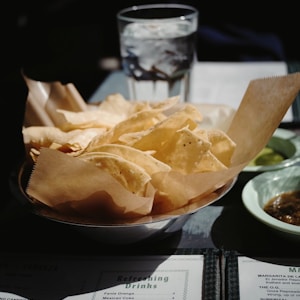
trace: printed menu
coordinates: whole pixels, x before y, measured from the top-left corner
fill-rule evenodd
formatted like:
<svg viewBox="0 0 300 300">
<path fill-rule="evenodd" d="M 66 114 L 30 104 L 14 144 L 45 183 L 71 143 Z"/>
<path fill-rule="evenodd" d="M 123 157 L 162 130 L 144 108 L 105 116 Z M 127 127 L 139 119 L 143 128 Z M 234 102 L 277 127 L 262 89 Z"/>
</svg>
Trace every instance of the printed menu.
<svg viewBox="0 0 300 300">
<path fill-rule="evenodd" d="M 238 265 L 239 279 L 240 299 L 243 300 L 251 300 L 255 299 L 262 300 L 285 300 L 300 299 L 300 266 L 284 264 L 284 265 L 266 262 L 242 256 L 238 258 Z"/>
<path fill-rule="evenodd" d="M 155 299 L 166 300 L 197 300 L 202 293 L 203 259 L 203 255 L 153 255 L 151 256 L 126 256 L 85 258 L 79 257 L 55 257 L 44 259 L 40 257 L 20 257 L 15 259 L 7 257 L 5 261 L 1 257 L 0 270 L 0 300 L 39 299 L 98 300 L 102 299 L 119 300 L 151 300 Z"/>
<path fill-rule="evenodd" d="M 60 256 L 0 253 L 0 300 L 27 300 L 31 299 L 54 300 L 58 299 L 71 300 L 184 300 L 202 299 L 207 300 L 235 299 L 244 300 L 293 300 L 300 299 L 300 259 L 266 259 L 243 256 L 233 251 L 227 251 L 219 249 L 179 249 L 175 253 L 167 255 L 81 256 L 64 255 Z"/>
</svg>

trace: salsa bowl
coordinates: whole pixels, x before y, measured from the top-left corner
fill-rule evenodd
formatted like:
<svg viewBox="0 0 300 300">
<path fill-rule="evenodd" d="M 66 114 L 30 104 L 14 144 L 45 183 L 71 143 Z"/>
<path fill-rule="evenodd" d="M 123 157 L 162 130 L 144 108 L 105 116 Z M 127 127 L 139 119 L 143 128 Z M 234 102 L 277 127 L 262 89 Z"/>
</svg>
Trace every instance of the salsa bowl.
<svg viewBox="0 0 300 300">
<path fill-rule="evenodd" d="M 265 208 L 274 199 L 280 199 L 284 194 L 288 193 L 288 194 L 300 191 L 300 166 L 292 166 L 282 169 L 263 173 L 256 176 L 245 185 L 242 192 L 242 200 L 244 205 L 249 212 L 253 216 L 259 221 L 268 226 L 277 232 L 285 235 L 286 236 L 300 238 L 300 225 L 297 225 L 283 221 L 279 218 L 280 216 L 290 220 L 292 215 L 298 211 L 291 211 L 291 209 L 297 209 L 296 205 L 299 199 L 290 199 L 291 203 L 288 209 L 281 212 L 277 212 L 275 216 L 266 212 Z M 280 201 L 278 208 L 283 207 L 284 203 L 280 205 Z M 276 203 L 274 201 L 274 209 Z"/>
</svg>

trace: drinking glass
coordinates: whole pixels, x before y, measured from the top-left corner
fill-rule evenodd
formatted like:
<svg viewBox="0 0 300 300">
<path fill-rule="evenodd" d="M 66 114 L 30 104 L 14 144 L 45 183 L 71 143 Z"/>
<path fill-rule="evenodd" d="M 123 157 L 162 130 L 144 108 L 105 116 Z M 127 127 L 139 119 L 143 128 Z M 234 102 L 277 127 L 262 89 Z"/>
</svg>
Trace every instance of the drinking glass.
<svg viewBox="0 0 300 300">
<path fill-rule="evenodd" d="M 120 43 L 120 50 L 122 61 L 122 66 L 128 81 L 129 96 L 130 100 L 158 101 L 174 96 L 180 96 L 180 101 L 185 102 L 189 100 L 190 84 L 190 79 L 193 65 L 196 59 L 196 33 L 198 25 L 198 11 L 193 6 L 178 4 L 147 4 L 143 5 L 134 6 L 123 9 L 117 13 L 117 19 Z"/>
</svg>

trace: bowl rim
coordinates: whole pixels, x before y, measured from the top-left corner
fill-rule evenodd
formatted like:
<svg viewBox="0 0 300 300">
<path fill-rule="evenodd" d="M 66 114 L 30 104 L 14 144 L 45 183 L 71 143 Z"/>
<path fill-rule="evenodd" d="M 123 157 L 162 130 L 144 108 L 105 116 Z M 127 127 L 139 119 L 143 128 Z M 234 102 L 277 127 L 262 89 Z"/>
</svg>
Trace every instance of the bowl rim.
<svg viewBox="0 0 300 300">
<path fill-rule="evenodd" d="M 294 165 L 299 162 L 300 162 L 300 136 L 299 136 L 294 132 L 293 131 L 281 128 L 277 128 L 274 132 L 273 136 L 271 137 L 275 137 L 280 139 L 285 140 L 290 143 L 295 147 L 295 153 L 290 157 L 277 164 L 265 166 L 246 166 L 243 170 L 243 172 L 259 172 L 272 171 L 281 169 Z"/>
<path fill-rule="evenodd" d="M 22 161 L 16 168 L 12 170 L 9 182 L 11 191 L 17 200 L 30 212 L 41 217 L 57 222 L 80 227 L 89 227 L 104 228 L 115 227 L 113 228 L 122 227 L 132 227 L 162 222 L 168 222 L 171 220 L 175 220 L 181 217 L 187 216 L 195 213 L 199 210 L 215 202 L 225 196 L 233 187 L 237 181 L 238 176 L 234 177 L 211 193 L 202 197 L 195 201 L 182 207 L 166 213 L 158 215 L 152 215 L 128 220 L 124 219 L 109 223 L 105 222 L 99 222 L 99 220 L 93 220 L 86 217 L 77 217 L 67 216 L 57 212 L 43 205 L 38 206 L 33 204 L 33 199 L 27 195 L 24 184 L 29 178 L 31 170 L 27 166 L 26 161 Z M 203 204 L 203 200 L 206 199 L 210 200 Z"/>
<path fill-rule="evenodd" d="M 268 182 L 276 180 L 276 181 L 286 177 L 287 173 L 291 174 L 292 172 L 292 177 L 300 178 L 300 166 L 292 166 L 287 168 L 270 172 L 266 172 L 258 175 L 254 177 L 246 183 L 242 191 L 242 201 L 247 210 L 258 220 L 267 225 L 271 227 L 280 231 L 300 236 L 300 226 L 287 223 L 279 220 L 265 212 L 259 203 L 258 192 L 255 188 L 255 182 L 263 182 L 268 185 Z"/>
</svg>

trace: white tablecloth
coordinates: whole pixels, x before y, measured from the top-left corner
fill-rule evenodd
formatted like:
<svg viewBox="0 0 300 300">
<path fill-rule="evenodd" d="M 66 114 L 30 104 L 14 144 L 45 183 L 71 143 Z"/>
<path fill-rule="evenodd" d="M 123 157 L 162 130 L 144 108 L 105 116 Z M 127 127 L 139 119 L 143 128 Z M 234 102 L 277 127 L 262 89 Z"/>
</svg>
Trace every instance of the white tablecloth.
<svg viewBox="0 0 300 300">
<path fill-rule="evenodd" d="M 274 76 L 286 75 L 288 73 L 286 62 L 197 62 L 193 70 L 191 78 L 191 89 L 190 102 L 195 103 L 226 104 L 237 109 L 250 81 L 256 79 Z M 90 100 L 91 102 L 103 100 L 109 93 L 121 93 L 126 98 L 128 98 L 128 90 L 125 76 L 122 71 L 117 71 L 110 74 L 104 82 L 99 87 L 92 96 Z M 283 119 L 283 122 L 289 122 L 293 121 L 292 109 L 290 108 Z"/>
</svg>

